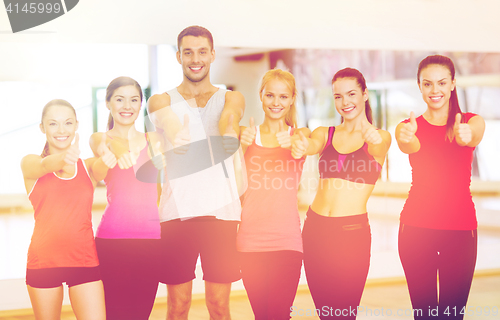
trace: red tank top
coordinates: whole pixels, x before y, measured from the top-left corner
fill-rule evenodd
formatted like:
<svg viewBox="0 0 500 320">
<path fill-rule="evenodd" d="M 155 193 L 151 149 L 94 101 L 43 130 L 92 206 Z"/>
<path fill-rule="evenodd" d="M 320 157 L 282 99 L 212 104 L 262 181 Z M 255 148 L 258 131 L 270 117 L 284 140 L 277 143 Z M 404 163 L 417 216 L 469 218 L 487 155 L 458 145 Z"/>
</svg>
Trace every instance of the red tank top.
<svg viewBox="0 0 500 320">
<path fill-rule="evenodd" d="M 29 195 L 30 200 L 34 208 L 35 225 L 28 252 L 27 268 L 32 269 L 63 267 L 93 267 L 99 264 L 96 252 L 92 227 L 91 216 L 94 188 L 83 161 L 79 159 L 77 163 L 77 169 L 73 178 L 60 178 L 53 172 L 38 178 Z"/>
<path fill-rule="evenodd" d="M 446 133 L 446 126 L 435 126 L 426 121 L 424 117 L 420 116 L 416 119 L 418 127 L 416 135 L 421 145 L 419 151 L 408 155 L 412 169 L 412 185 L 400 218 L 401 223 L 413 226 L 435 229 L 456 230 L 472 230 L 477 228 L 475 209 L 470 190 L 471 174 L 471 166 L 474 147 L 460 147 L 455 140 L 451 141 L 445 139 Z M 464 112 L 463 116 L 466 122 L 476 114 Z"/>
<path fill-rule="evenodd" d="M 241 221 L 237 237 L 237 249 L 242 252 L 262 252 L 269 251 L 290 250 L 302 252 L 302 241 L 300 225 L 300 220 L 297 203 L 297 195 L 304 159 L 294 159 L 291 155 L 291 151 L 280 147 L 268 148 L 258 145 L 254 142 L 245 152 L 245 164 L 248 182 L 248 186 L 243 197 Z"/>
</svg>

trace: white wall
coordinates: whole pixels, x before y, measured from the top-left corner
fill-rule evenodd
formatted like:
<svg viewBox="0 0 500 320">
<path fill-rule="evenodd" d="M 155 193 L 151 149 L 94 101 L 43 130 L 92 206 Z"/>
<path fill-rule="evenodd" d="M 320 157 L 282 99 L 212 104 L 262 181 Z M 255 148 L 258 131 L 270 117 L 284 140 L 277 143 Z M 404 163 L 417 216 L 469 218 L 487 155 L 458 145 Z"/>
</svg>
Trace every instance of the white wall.
<svg viewBox="0 0 500 320">
<path fill-rule="evenodd" d="M 71 42 L 118 43 L 175 44 L 177 34 L 185 27 L 194 24 L 204 25 L 213 32 L 218 46 L 293 48 L 381 49 L 386 50 L 419 50 L 500 52 L 500 41 L 496 41 L 500 27 L 498 16 L 500 5 L 499 0 L 349 0 L 272 0 L 223 0 L 207 1 L 203 0 L 181 1 L 147 0 L 121 0 L 118 5 L 115 0 L 86 0 L 79 2 L 75 8 L 66 14 L 43 25 L 19 34 L 9 34 L 10 27 L 5 10 L 0 10 L 0 32 L 0 42 Z"/>
<path fill-rule="evenodd" d="M 258 93 L 260 81 L 265 72 L 269 70 L 269 58 L 267 54 L 260 61 L 242 62 L 236 62 L 232 57 L 226 56 L 217 56 L 216 50 L 216 58 L 211 69 L 211 77 L 212 83 L 221 83 L 234 86 L 234 90 L 241 92 L 245 98 L 245 102 L 246 106 L 243 118 L 240 122 L 240 125 L 248 126 L 250 117 L 254 117 L 256 124 L 260 124 L 264 120 L 264 115 Z"/>
</svg>

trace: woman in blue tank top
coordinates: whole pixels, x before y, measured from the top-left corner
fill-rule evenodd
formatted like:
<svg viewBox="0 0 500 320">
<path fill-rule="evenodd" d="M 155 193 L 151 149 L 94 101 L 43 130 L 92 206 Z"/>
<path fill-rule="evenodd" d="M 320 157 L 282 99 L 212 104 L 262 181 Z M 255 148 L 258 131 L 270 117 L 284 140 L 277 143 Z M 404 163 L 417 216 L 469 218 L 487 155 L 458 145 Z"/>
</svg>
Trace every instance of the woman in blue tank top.
<svg viewBox="0 0 500 320">
<path fill-rule="evenodd" d="M 369 197 L 380 174 L 381 168 L 391 142 L 391 136 L 387 131 L 379 130 L 372 125 L 372 119 L 365 79 L 357 69 L 346 68 L 337 72 L 332 81 L 335 106 L 344 121 L 336 127 L 320 127 L 314 130 L 309 139 L 303 136 L 292 145 L 292 153 L 295 158 L 320 153 L 319 167 L 320 177 L 317 194 L 307 213 L 303 231 L 304 266 L 310 291 L 321 320 L 340 316 L 346 319 L 355 319 L 369 269 L 371 238 L 366 206 Z"/>
</svg>

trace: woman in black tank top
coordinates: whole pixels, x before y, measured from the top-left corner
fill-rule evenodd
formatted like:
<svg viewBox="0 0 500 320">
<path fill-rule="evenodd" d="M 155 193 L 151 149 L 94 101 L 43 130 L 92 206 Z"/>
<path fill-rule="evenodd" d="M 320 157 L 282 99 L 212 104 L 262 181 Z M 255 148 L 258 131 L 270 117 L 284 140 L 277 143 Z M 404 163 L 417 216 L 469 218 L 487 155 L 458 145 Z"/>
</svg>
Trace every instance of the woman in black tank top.
<svg viewBox="0 0 500 320">
<path fill-rule="evenodd" d="M 365 79 L 358 70 L 347 68 L 336 73 L 332 81 L 335 106 L 342 118 L 342 123 L 335 127 L 320 127 L 314 130 L 310 137 L 295 141 L 291 152 L 296 157 L 320 153 L 319 168 L 320 176 L 317 194 L 308 211 L 303 230 L 304 264 L 308 284 L 320 319 L 339 317 L 347 319 L 355 319 L 368 272 L 370 259 L 371 234 L 366 211 L 366 204 L 377 180 L 391 142 L 390 134 L 373 126 Z"/>
</svg>

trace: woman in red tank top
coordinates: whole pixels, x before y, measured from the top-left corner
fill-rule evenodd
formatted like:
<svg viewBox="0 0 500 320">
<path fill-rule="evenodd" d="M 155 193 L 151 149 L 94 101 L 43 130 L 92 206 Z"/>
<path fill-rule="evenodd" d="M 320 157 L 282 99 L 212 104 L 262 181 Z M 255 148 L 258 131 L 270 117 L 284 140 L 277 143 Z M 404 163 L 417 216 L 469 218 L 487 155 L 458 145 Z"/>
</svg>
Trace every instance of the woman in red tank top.
<svg viewBox="0 0 500 320">
<path fill-rule="evenodd" d="M 417 75 L 418 85 L 428 109 L 417 118 L 412 111 L 409 119 L 399 124 L 396 129 L 396 137 L 400 150 L 408 155 L 412 169 L 412 185 L 400 218 L 399 241 L 399 253 L 407 281 L 411 300 L 414 310 L 420 310 L 415 318 L 424 319 L 444 318 L 449 319 L 462 319 L 467 310 L 465 309 L 475 267 L 477 252 L 477 223 L 474 205 L 470 191 L 471 167 L 474 149 L 482 139 L 485 127 L 484 119 L 472 113 L 462 113 L 459 106 L 455 82 L 455 70 L 452 60 L 444 56 L 436 55 L 427 57 L 419 63 Z"/>
<path fill-rule="evenodd" d="M 310 155 L 321 153 L 319 162 L 320 176 L 317 194 L 308 211 L 303 229 L 304 257 L 304 267 L 310 291 L 321 319 L 340 317 L 354 320 L 368 274 L 370 257 L 371 235 L 366 206 L 369 197 L 380 174 L 380 170 L 391 142 L 390 134 L 386 131 L 377 129 L 371 124 L 372 119 L 365 79 L 357 69 L 347 68 L 337 72 L 332 81 L 335 106 L 344 121 L 336 127 L 320 127 L 314 130 L 310 138 L 305 138 L 295 141 L 292 149 L 295 156 Z"/>
<path fill-rule="evenodd" d="M 277 68 L 267 72 L 262 79 L 260 95 L 265 116 L 263 123 L 256 127 L 253 118 L 250 119 L 250 127 L 241 127 L 241 143 L 244 154 L 248 186 L 242 198 L 242 215 L 237 237 L 237 247 L 241 255 L 241 263 L 242 279 L 250 301 L 256 320 L 265 319 L 289 319 L 293 301 L 297 290 L 302 264 L 302 242 L 300 226 L 300 219 L 297 206 L 297 195 L 304 159 L 293 159 L 291 152 L 291 142 L 301 134 L 309 136 L 310 131 L 306 128 L 297 129 L 295 104 L 296 96 L 295 79 L 291 73 Z"/>
<path fill-rule="evenodd" d="M 72 306 L 77 318 L 90 320 L 105 319 L 104 296 L 102 283 L 100 278 L 91 222 L 91 212 L 94 189 L 97 181 L 103 177 L 109 166 L 113 165 L 114 160 L 112 155 L 106 155 L 101 158 L 80 159 L 79 140 L 77 132 L 78 124 L 74 108 L 66 100 L 52 100 L 43 109 L 40 129 L 46 135 L 47 141 L 42 155 L 31 154 L 24 157 L 21 164 L 26 189 L 35 211 L 35 226 L 28 253 L 26 281 L 33 309 L 36 319 L 60 319 L 63 294 L 62 282 L 67 282 Z"/>
</svg>

